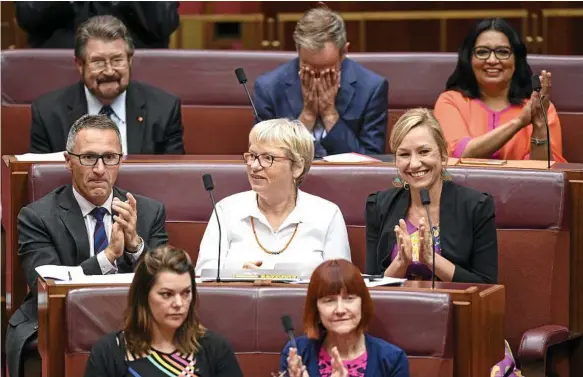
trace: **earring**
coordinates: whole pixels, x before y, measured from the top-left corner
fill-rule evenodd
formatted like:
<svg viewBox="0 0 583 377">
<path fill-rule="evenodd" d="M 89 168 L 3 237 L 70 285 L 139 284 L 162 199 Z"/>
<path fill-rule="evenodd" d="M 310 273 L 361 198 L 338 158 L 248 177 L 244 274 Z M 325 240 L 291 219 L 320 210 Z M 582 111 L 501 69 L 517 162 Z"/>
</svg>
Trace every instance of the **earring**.
<svg viewBox="0 0 583 377">
<path fill-rule="evenodd" d="M 392 183 L 394 187 L 403 188 L 406 190 L 409 190 L 409 184 L 405 181 L 402 180 L 398 174 L 394 179 Z"/>
<path fill-rule="evenodd" d="M 392 183 L 394 187 L 399 187 L 397 188 L 403 187 L 403 183 L 399 175 L 398 175 L 393 179 Z"/>
<path fill-rule="evenodd" d="M 452 179 L 452 177 L 450 173 L 444 168 L 443 168 L 441 177 L 443 181 L 451 181 Z"/>
</svg>

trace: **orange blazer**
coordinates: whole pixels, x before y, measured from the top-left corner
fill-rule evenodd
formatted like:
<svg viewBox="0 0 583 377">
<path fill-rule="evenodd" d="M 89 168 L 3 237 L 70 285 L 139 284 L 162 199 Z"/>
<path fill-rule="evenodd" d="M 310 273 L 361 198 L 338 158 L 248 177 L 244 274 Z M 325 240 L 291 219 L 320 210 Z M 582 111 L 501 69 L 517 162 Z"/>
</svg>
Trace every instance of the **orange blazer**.
<svg viewBox="0 0 583 377">
<path fill-rule="evenodd" d="M 480 99 L 471 99 L 456 91 L 446 91 L 440 95 L 435 105 L 434 114 L 439 122 L 449 146 L 451 157 L 460 157 L 471 138 L 480 136 L 517 117 L 521 111 L 524 105 L 512 105 L 496 113 L 490 109 Z M 494 159 L 513 160 L 525 160 L 530 158 L 530 151 L 532 132 L 532 125 L 528 125 L 515 134 L 509 141 L 490 157 Z M 562 154 L 562 138 L 560 122 L 554 106 L 552 102 L 547 113 L 551 138 L 551 148 L 552 160 L 558 162 L 567 162 Z"/>
</svg>

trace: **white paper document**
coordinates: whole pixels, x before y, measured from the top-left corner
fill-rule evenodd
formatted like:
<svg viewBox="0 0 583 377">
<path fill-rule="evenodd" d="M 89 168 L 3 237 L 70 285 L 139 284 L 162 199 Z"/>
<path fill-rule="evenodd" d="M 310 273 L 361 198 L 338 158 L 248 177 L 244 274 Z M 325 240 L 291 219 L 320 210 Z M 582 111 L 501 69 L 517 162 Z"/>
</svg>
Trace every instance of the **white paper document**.
<svg viewBox="0 0 583 377">
<path fill-rule="evenodd" d="M 74 279 L 70 281 L 56 281 L 56 284 L 65 284 L 69 283 L 78 284 L 90 284 L 95 285 L 102 284 L 106 285 L 111 284 L 131 284 L 134 277 L 134 273 L 118 273 L 120 274 L 96 275 L 84 275 L 81 277 Z"/>
<path fill-rule="evenodd" d="M 365 279 L 366 286 L 370 288 L 373 287 L 391 285 L 399 285 L 405 282 L 408 279 L 402 278 L 383 277 L 383 278 L 370 281 L 369 279 Z"/>
<path fill-rule="evenodd" d="M 50 279 L 62 281 L 69 281 L 74 279 L 76 280 L 85 276 L 81 266 L 74 266 L 46 265 L 41 266 L 35 268 L 36 272 L 45 280 Z"/>
<path fill-rule="evenodd" d="M 382 161 L 368 156 L 356 153 L 343 153 L 341 154 L 331 155 L 323 157 L 323 160 L 328 162 L 347 163 L 369 163 L 380 162 Z"/>
<path fill-rule="evenodd" d="M 76 266 L 44 265 L 38 267 L 35 269 L 39 276 L 45 280 L 50 279 L 55 280 L 55 284 L 66 284 L 70 283 L 79 284 L 129 284 L 133 281 L 134 273 L 126 273 L 102 275 L 85 275 L 81 266 Z"/>
<path fill-rule="evenodd" d="M 13 156 L 19 161 L 30 162 L 53 162 L 51 161 L 60 162 L 65 162 L 64 152 L 56 152 L 52 153 L 39 154 L 35 153 L 28 153 L 20 155 Z"/>
<path fill-rule="evenodd" d="M 369 278 L 364 278 L 365 283 L 368 288 L 373 287 L 391 285 L 400 285 L 408 279 L 401 278 L 383 277 L 384 278 L 375 279 L 371 281 Z M 295 284 L 309 284 L 311 279 L 297 279 L 288 283 Z"/>
</svg>

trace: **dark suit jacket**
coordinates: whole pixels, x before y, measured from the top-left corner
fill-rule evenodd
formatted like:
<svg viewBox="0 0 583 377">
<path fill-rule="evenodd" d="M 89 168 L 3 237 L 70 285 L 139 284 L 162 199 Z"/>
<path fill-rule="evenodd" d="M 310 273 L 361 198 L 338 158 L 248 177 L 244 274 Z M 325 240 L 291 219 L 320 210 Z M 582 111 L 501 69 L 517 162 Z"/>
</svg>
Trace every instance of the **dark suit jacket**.
<svg viewBox="0 0 583 377">
<path fill-rule="evenodd" d="M 74 48 L 75 32 L 79 25 L 95 15 L 112 15 L 121 20 L 127 27 L 136 48 L 168 48 L 170 37 L 179 25 L 178 1 L 157 1 L 153 2 L 139 1 L 114 1 L 54 2 L 19 1 L 14 3 L 16 20 L 21 28 L 27 32 L 28 38 L 28 47 L 33 48 Z"/>
<path fill-rule="evenodd" d="M 102 272 L 95 256 L 89 257 L 90 242 L 80 208 L 73 194 L 72 185 L 67 185 L 58 188 L 39 200 L 21 209 L 18 217 L 19 247 L 19 255 L 30 291 L 27 295 L 23 304 L 15 312 L 9 320 L 9 331 L 6 338 L 6 347 L 10 372 L 11 376 L 19 377 L 18 364 L 24 344 L 36 333 L 38 320 L 37 297 L 37 274 L 34 268 L 44 265 L 82 266 L 85 275 L 100 275 Z M 168 237 L 165 228 L 165 208 L 160 202 L 135 194 L 137 205 L 137 234 L 143 238 L 145 246 L 142 256 L 150 248 L 154 248 L 167 243 Z M 124 256 L 117 261 L 118 271 L 122 273 L 133 271 L 134 264 L 125 252 Z M 127 192 L 114 187 L 114 196 L 125 202 Z"/>
<path fill-rule="evenodd" d="M 330 131 L 320 142 L 330 155 L 343 153 L 354 152 L 365 154 L 381 154 L 385 152 L 385 145 L 388 117 L 388 84 L 387 80 L 350 59 L 345 57 L 341 69 L 341 85 L 336 98 L 336 108 L 339 115 L 339 120 Z M 264 74 L 257 78 L 254 87 L 254 100 L 260 120 L 267 120 L 277 118 L 286 118 L 297 119 L 301 114 L 303 107 L 303 100 L 299 75 L 299 59 L 297 58 L 269 72 Z"/>
<path fill-rule="evenodd" d="M 178 98 L 152 86 L 135 81 L 131 81 L 127 88 L 126 101 L 126 118 L 128 149 L 128 154 L 184 154 L 183 133 L 180 102 Z M 87 103 L 83 82 L 79 83 L 47 93 L 32 103 L 31 148 L 31 153 L 48 153 L 64 151 L 69 130 L 76 120 L 87 113 Z"/>
<path fill-rule="evenodd" d="M 410 377 L 408 358 L 404 351 L 396 346 L 382 339 L 374 337 L 365 332 L 365 343 L 367 354 L 367 360 L 365 377 Z M 322 347 L 324 339 L 310 339 L 305 336 L 301 336 L 296 339 L 297 347 L 297 352 L 307 370 L 310 377 L 320 377 L 319 362 L 319 353 Z M 287 360 L 292 343 L 288 342 L 281 353 L 280 362 L 280 371 L 287 371 L 288 365 Z"/>
<path fill-rule="evenodd" d="M 440 237 L 442 256 L 455 265 L 453 282 L 488 283 L 497 283 L 498 265 L 498 255 L 494 200 L 490 195 L 450 182 L 444 182 L 440 202 Z M 390 264 L 390 255 L 396 242 L 394 230 L 400 219 L 405 219 L 411 200 L 410 191 L 399 187 L 370 194 L 366 201 L 366 264 L 365 269 L 367 274 L 382 274 Z"/>
</svg>

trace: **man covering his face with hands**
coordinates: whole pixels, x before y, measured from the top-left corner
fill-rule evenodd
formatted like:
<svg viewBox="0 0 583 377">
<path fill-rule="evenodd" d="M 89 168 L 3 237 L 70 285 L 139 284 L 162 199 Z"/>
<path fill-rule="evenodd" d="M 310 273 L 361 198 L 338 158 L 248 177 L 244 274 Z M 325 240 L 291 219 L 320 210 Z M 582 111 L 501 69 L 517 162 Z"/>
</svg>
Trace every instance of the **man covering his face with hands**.
<svg viewBox="0 0 583 377">
<path fill-rule="evenodd" d="M 297 58 L 257 78 L 254 88 L 254 99 L 260 119 L 285 118 L 299 119 L 313 135 L 316 157 L 353 152 L 365 154 L 377 154 L 384 153 L 388 105 L 388 81 L 345 56 L 349 46 L 347 42 L 345 24 L 341 17 L 327 8 L 322 7 L 308 11 L 297 24 L 294 33 L 298 54 Z"/>
</svg>

